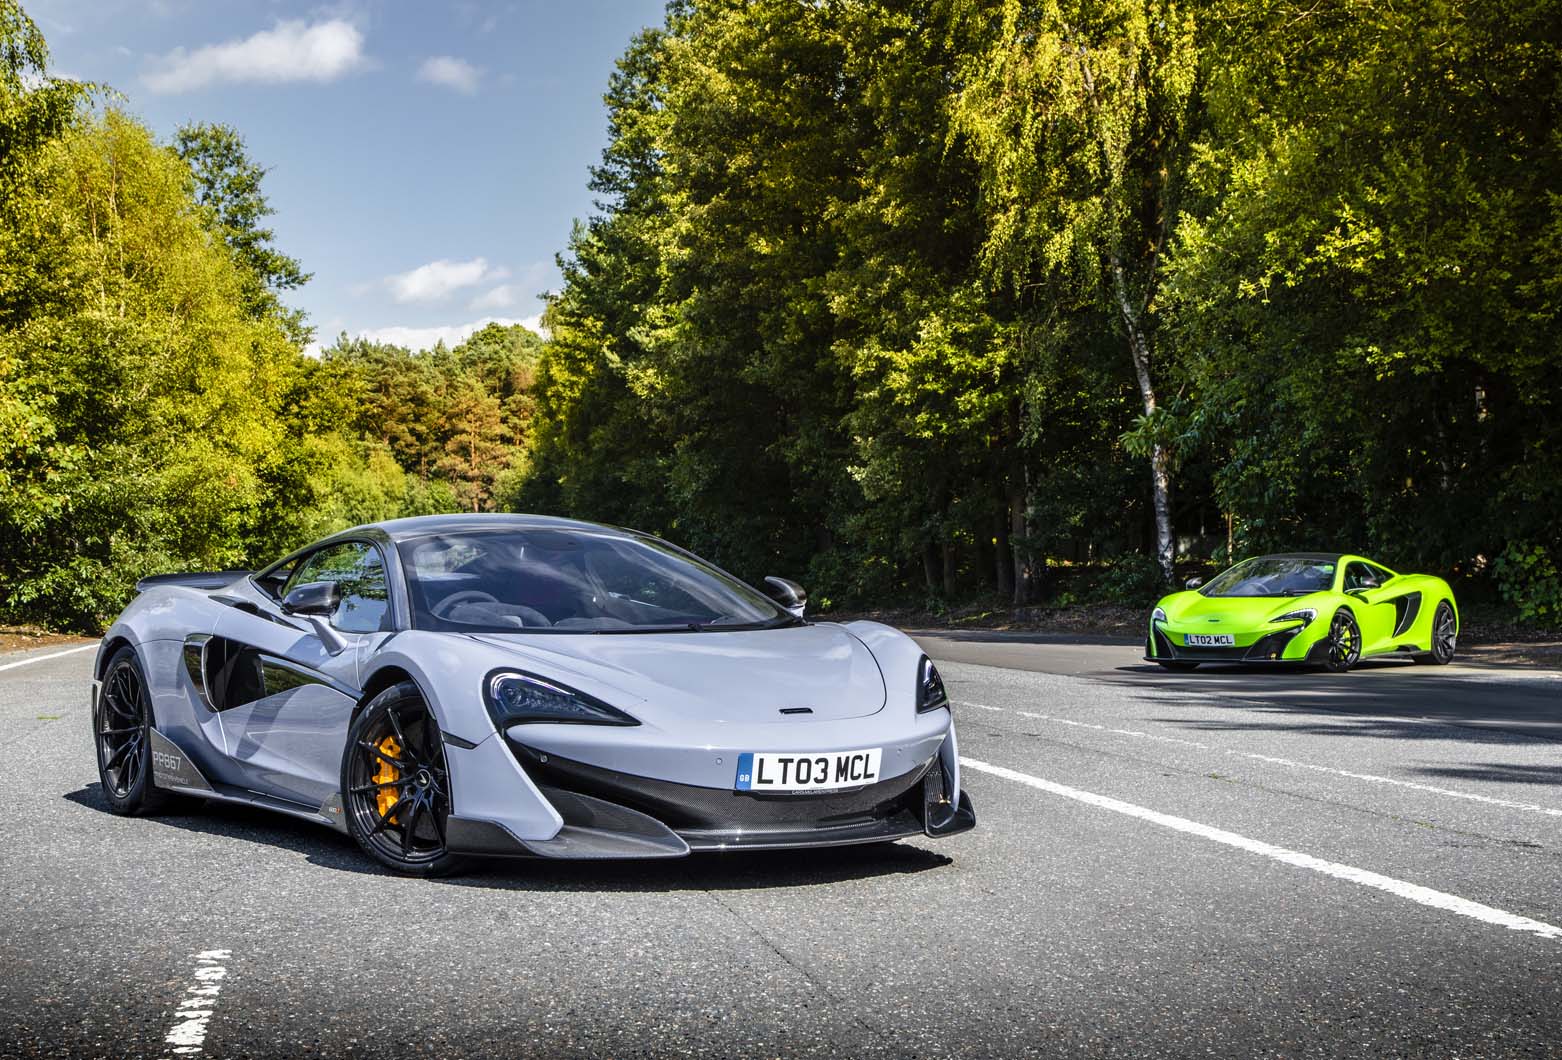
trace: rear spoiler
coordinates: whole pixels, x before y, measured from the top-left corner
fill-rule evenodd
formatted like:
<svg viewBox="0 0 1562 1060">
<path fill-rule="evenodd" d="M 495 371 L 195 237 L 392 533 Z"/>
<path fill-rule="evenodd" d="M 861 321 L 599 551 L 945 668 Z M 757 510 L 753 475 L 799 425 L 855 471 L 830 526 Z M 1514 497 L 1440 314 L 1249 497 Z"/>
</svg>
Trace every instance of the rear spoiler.
<svg viewBox="0 0 1562 1060">
<path fill-rule="evenodd" d="M 220 588 L 254 572 L 246 570 L 227 570 L 223 571 L 172 573 L 148 576 L 139 580 L 134 587 L 138 593 L 144 592 L 151 588 L 165 586 L 178 586 L 204 590 L 212 590 Z"/>
</svg>

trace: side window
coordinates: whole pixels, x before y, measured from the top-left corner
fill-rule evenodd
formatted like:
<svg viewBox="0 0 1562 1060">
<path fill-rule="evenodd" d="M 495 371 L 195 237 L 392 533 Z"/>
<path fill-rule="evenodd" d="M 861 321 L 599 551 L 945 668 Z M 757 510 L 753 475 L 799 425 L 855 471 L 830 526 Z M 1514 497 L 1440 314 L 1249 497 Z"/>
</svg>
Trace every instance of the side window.
<svg viewBox="0 0 1562 1060">
<path fill-rule="evenodd" d="M 254 580 L 255 585 L 274 599 L 280 600 L 296 561 L 271 571 L 263 577 L 257 576 Z"/>
<path fill-rule="evenodd" d="M 1350 591 L 1377 588 L 1382 584 L 1382 578 L 1368 565 L 1361 562 L 1352 562 L 1347 566 L 1344 581 L 1344 591 Z"/>
<path fill-rule="evenodd" d="M 362 542 L 346 542 L 316 551 L 303 559 L 296 567 L 286 586 L 287 591 L 307 583 L 324 581 L 339 584 L 342 596 L 341 602 L 331 620 L 333 626 L 347 632 L 375 632 L 388 628 L 389 608 L 385 572 L 378 550 Z"/>
</svg>

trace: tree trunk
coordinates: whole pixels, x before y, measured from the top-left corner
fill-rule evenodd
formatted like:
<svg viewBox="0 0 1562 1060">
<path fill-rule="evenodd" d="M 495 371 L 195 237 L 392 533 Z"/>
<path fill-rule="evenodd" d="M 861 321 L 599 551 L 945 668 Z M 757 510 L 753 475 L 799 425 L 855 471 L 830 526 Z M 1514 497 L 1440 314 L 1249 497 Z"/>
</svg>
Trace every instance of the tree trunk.
<svg viewBox="0 0 1562 1060">
<path fill-rule="evenodd" d="M 994 555 L 997 592 L 1002 598 L 1012 600 L 1014 594 L 1015 572 L 1013 554 L 1010 547 L 1009 518 L 1007 508 L 997 514 L 994 538 Z"/>
<path fill-rule="evenodd" d="M 955 600 L 955 595 L 958 554 L 957 548 L 954 542 L 946 541 L 942 546 L 942 586 L 944 598 L 948 600 Z"/>
<path fill-rule="evenodd" d="M 938 595 L 939 577 L 939 560 L 937 544 L 932 541 L 926 541 L 922 548 L 922 561 L 927 593 L 930 598 Z"/>
<path fill-rule="evenodd" d="M 1027 492 L 1020 476 L 1010 482 L 1009 510 L 1010 516 L 1010 552 L 1013 558 L 1013 588 L 1012 601 L 1014 606 L 1023 606 L 1033 602 L 1035 591 L 1034 575 L 1030 553 L 1026 544 L 1027 532 L 1026 518 Z"/>
<path fill-rule="evenodd" d="M 1130 297 L 1124 267 L 1120 258 L 1114 255 L 1112 261 L 1114 288 L 1118 305 L 1128 338 L 1129 349 L 1145 415 L 1152 416 L 1157 406 L 1151 371 L 1151 340 L 1143 326 L 1142 315 L 1148 303 L 1147 295 L 1136 310 Z M 1174 543 L 1171 518 L 1171 455 L 1161 443 L 1154 443 L 1151 453 L 1152 492 L 1156 531 L 1156 557 L 1168 584 L 1173 580 Z"/>
</svg>

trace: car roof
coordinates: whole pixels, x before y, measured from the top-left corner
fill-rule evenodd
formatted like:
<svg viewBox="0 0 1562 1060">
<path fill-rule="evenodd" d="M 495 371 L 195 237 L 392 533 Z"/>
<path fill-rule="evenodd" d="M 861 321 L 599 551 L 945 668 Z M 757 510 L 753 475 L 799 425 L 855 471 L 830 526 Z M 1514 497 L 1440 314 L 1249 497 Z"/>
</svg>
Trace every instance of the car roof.
<svg viewBox="0 0 1562 1060">
<path fill-rule="evenodd" d="M 356 533 L 378 530 L 395 542 L 442 534 L 509 529 L 571 529 L 603 531 L 628 537 L 632 533 L 621 528 L 577 520 L 523 513 L 461 513 L 407 517 L 368 524 L 345 531 L 332 537 L 350 536 Z"/>
</svg>

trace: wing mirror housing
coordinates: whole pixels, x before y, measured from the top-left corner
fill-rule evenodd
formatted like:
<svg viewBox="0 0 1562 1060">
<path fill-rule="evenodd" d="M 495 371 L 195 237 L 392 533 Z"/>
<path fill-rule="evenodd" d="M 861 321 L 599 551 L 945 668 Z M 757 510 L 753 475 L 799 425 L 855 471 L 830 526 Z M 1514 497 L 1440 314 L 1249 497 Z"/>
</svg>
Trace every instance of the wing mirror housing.
<svg viewBox="0 0 1562 1060">
<path fill-rule="evenodd" d="M 284 614 L 300 616 L 307 619 L 328 653 L 334 656 L 341 653 L 348 645 L 346 641 L 328 622 L 328 618 L 335 613 L 341 601 L 341 588 L 337 582 L 319 581 L 299 585 L 289 592 L 280 604 Z"/>
<path fill-rule="evenodd" d="M 769 596 L 795 617 L 801 619 L 804 615 L 807 599 L 806 590 L 797 582 L 777 576 L 766 576 L 765 581 L 769 589 Z"/>
<path fill-rule="evenodd" d="M 1185 583 L 1185 589 L 1189 591 L 1194 591 L 1200 588 L 1204 583 L 1204 579 L 1198 576 L 1194 576 L 1187 579 Z"/>
<path fill-rule="evenodd" d="M 338 582 L 318 581 L 299 585 L 288 593 L 280 605 L 285 614 L 309 617 L 324 617 L 333 614 L 340 604 L 341 592 Z"/>
</svg>

